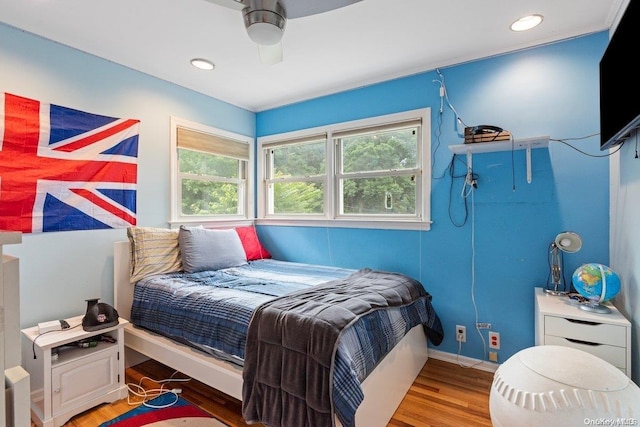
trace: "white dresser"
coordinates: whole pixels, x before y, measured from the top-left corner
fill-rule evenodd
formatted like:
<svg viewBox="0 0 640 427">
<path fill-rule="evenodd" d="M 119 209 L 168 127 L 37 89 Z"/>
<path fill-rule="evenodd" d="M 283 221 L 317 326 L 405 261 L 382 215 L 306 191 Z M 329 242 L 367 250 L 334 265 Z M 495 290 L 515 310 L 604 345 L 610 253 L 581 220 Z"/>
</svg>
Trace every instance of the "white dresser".
<svg viewBox="0 0 640 427">
<path fill-rule="evenodd" d="M 535 345 L 556 345 L 572 347 L 585 351 L 601 358 L 618 368 L 629 377 L 631 377 L 631 323 L 611 304 L 607 304 L 612 313 L 605 314 L 593 313 L 580 309 L 578 303 L 566 296 L 555 296 L 545 293 L 543 288 L 535 288 Z M 571 361 L 553 361 L 569 363 Z"/>
</svg>

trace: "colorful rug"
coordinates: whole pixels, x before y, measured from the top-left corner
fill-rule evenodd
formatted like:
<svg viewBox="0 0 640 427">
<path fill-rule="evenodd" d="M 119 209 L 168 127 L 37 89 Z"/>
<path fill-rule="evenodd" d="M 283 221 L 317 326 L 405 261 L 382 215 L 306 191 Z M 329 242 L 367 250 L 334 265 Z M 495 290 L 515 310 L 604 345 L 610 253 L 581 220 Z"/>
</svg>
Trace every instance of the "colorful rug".
<svg viewBox="0 0 640 427">
<path fill-rule="evenodd" d="M 146 405 L 141 405 L 111 420 L 100 425 L 100 427 L 138 427 L 142 426 L 149 427 L 228 427 L 227 425 L 215 419 L 212 415 L 172 393 L 165 393 L 147 402 Z"/>
</svg>

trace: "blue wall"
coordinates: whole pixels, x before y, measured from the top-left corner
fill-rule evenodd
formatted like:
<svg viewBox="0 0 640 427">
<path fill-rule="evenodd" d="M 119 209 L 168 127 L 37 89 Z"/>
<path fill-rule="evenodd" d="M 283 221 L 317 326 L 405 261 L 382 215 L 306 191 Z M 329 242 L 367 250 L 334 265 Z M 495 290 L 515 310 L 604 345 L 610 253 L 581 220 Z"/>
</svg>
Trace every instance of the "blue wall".
<svg viewBox="0 0 640 427">
<path fill-rule="evenodd" d="M 467 326 L 467 342 L 462 347 L 461 355 L 485 359 L 482 340 L 476 330 L 472 291 L 475 296 L 479 322 L 491 322 L 493 330 L 500 332 L 502 343 L 498 358 L 503 361 L 516 352 L 534 344 L 533 288 L 547 285 L 549 244 L 560 231 L 573 230 L 583 237 L 583 247 L 578 253 L 565 255 L 565 272 L 568 277 L 583 262 L 608 263 L 609 221 L 609 163 L 607 158 L 589 157 L 559 142 L 551 142 L 548 149 L 532 149 L 533 181 L 527 184 L 524 151 L 490 153 L 473 156 L 474 172 L 478 174 L 478 189 L 466 201 L 460 198 L 462 179 L 451 179 L 447 168 L 453 156 L 447 145 L 463 143 L 456 132 L 454 114 L 445 106 L 438 139 L 439 84 L 434 82 L 439 77 L 436 70 L 257 113 L 256 135 L 263 136 L 419 108 L 432 107 L 432 153 L 434 161 L 431 201 L 433 226 L 430 231 L 405 231 L 331 228 L 260 226 L 261 237 L 276 258 L 357 268 L 362 266 L 403 272 L 421 280 L 430 293 L 445 328 L 446 338 L 439 350 L 457 354 L 458 346 L 453 334 L 456 323 Z M 516 139 L 548 135 L 553 139 L 572 138 L 598 133 L 599 128 L 598 63 L 608 40 L 607 32 L 596 34 L 443 69 L 449 99 L 466 125 L 494 124 L 512 132 Z M 580 150 L 600 156 L 598 136 L 569 142 Z M 455 174 L 464 174 L 466 158 L 454 160 Z"/>
</svg>

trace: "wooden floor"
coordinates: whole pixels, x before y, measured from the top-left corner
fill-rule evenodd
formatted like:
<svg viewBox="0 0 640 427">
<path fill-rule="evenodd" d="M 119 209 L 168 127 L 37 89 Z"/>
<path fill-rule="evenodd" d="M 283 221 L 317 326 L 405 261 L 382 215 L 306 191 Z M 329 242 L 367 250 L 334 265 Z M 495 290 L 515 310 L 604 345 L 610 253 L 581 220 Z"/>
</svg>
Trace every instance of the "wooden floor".
<svg viewBox="0 0 640 427">
<path fill-rule="evenodd" d="M 460 426 L 491 426 L 488 403 L 493 373 L 467 368 L 463 368 L 458 365 L 433 359 L 429 359 L 394 415 L 388 426 L 401 427 Z M 183 398 L 201 407 L 232 427 L 243 427 L 248 426 L 241 417 L 241 403 L 195 380 L 187 382 L 165 383 L 165 389 L 181 388 Z M 104 404 L 76 416 L 66 423 L 64 427 L 94 427 L 133 408 L 125 399 L 111 404 Z M 141 384 L 148 389 L 159 388 L 158 384 L 144 377 L 160 380 L 170 378 L 175 371 L 154 361 L 148 361 L 129 369 L 126 373 L 128 383 Z M 174 378 L 182 377 L 178 373 Z"/>
</svg>

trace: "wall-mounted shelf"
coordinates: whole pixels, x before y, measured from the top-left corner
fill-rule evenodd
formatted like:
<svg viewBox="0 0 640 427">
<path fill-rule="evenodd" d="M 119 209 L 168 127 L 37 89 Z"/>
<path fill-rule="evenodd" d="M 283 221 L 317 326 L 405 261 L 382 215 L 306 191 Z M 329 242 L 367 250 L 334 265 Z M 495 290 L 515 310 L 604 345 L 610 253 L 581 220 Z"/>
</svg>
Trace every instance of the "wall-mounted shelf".
<svg viewBox="0 0 640 427">
<path fill-rule="evenodd" d="M 503 141 L 450 145 L 449 148 L 452 152 L 459 155 L 463 154 L 467 154 L 467 167 L 472 170 L 472 155 L 476 154 L 492 152 L 518 150 L 526 150 L 527 183 L 532 182 L 531 165 L 531 149 L 540 148 L 547 148 L 549 143 L 549 136 L 541 136 L 537 137 L 519 139 L 512 141 Z"/>
</svg>

